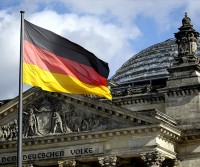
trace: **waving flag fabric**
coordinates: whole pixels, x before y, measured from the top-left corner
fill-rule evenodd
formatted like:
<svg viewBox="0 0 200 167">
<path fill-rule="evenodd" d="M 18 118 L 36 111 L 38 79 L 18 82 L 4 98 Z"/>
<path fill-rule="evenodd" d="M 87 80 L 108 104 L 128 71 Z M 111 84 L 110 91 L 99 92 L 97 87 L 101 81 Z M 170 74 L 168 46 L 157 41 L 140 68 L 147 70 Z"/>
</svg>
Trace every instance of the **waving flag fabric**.
<svg viewBox="0 0 200 167">
<path fill-rule="evenodd" d="M 107 63 L 99 59 L 92 53 L 88 51 L 79 45 L 72 42 L 67 39 L 60 36 L 50 31 L 43 28 L 37 26 L 25 20 L 24 21 L 24 42 L 23 65 L 23 82 L 30 85 L 40 87 L 44 90 L 54 92 L 61 92 L 73 94 L 89 94 L 96 95 L 112 99 L 110 91 L 106 86 L 107 80 L 109 73 L 109 68 Z"/>
</svg>

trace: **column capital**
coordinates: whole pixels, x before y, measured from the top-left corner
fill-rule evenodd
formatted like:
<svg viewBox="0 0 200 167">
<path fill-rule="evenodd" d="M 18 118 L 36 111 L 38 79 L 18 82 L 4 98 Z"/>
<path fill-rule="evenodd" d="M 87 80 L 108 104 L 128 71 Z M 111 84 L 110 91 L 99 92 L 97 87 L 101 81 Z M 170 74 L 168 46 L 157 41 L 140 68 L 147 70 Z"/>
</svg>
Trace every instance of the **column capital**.
<svg viewBox="0 0 200 167">
<path fill-rule="evenodd" d="M 164 162 L 164 167 L 178 167 L 180 163 L 180 160 L 176 159 L 169 159 Z"/>
<path fill-rule="evenodd" d="M 131 161 L 131 158 L 123 158 L 117 157 L 117 166 L 121 167 L 121 166 L 125 167 L 123 166 L 130 167 L 136 167 L 137 166 L 135 162 Z"/>
<path fill-rule="evenodd" d="M 23 164 L 22 167 L 33 167 L 33 164 Z"/>
<path fill-rule="evenodd" d="M 165 158 L 162 154 L 157 151 L 153 152 L 149 152 L 145 154 L 142 154 L 142 157 L 141 157 L 143 161 L 144 161 L 147 167 L 159 167 L 163 164 L 162 163 L 165 159 Z"/>
<path fill-rule="evenodd" d="M 72 160 L 68 160 L 58 161 L 58 163 L 59 167 L 75 167 L 76 165 L 76 160 L 74 159 L 70 159 Z"/>
<path fill-rule="evenodd" d="M 115 167 L 116 166 L 117 158 L 116 156 L 105 156 L 103 157 L 98 157 L 99 162 L 101 166 L 106 167 Z"/>
</svg>

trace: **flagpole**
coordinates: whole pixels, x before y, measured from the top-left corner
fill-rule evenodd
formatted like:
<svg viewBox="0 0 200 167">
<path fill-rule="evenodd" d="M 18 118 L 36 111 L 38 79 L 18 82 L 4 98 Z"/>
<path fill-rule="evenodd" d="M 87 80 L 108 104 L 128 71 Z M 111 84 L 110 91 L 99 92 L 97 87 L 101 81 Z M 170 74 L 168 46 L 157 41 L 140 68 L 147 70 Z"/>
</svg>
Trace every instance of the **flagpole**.
<svg viewBox="0 0 200 167">
<path fill-rule="evenodd" d="M 22 155 L 22 125 L 23 117 L 22 119 L 23 113 L 23 95 L 23 82 L 22 84 L 23 78 L 23 51 L 24 31 L 24 11 L 20 11 L 21 15 L 21 20 L 20 37 L 20 59 L 19 76 L 19 96 L 18 119 L 18 139 L 17 156 L 17 167 L 22 167 L 22 160 L 23 162 Z"/>
</svg>

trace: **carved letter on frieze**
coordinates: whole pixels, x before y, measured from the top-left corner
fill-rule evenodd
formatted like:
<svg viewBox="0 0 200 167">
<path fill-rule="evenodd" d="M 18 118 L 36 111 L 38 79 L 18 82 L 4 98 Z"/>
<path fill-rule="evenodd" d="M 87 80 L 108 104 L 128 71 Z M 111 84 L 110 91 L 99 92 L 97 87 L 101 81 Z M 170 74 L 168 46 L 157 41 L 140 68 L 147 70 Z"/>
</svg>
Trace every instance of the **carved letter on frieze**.
<svg viewBox="0 0 200 167">
<path fill-rule="evenodd" d="M 143 154 L 141 158 L 143 159 L 147 167 L 161 167 L 162 163 L 165 159 L 165 158 L 162 154 L 157 151 L 154 152 Z"/>
<path fill-rule="evenodd" d="M 99 157 L 98 159 L 101 166 L 106 167 L 115 167 L 116 166 L 117 158 L 116 156 L 105 156 L 103 157 Z"/>
</svg>

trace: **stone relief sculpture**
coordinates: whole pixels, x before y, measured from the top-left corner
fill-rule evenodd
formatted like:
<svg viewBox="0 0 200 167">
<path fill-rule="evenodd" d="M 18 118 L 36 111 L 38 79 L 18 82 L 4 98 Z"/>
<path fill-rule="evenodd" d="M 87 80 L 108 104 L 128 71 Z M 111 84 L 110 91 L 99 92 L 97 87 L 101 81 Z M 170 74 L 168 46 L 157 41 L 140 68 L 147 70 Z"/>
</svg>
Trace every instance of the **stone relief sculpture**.
<svg viewBox="0 0 200 167">
<path fill-rule="evenodd" d="M 82 109 L 75 108 L 75 106 L 71 104 L 66 103 L 53 97 L 45 96 L 35 101 L 31 104 L 27 105 L 23 112 L 23 138 L 57 134 L 66 133 L 79 133 L 83 131 L 90 131 L 103 130 L 107 129 L 108 122 L 108 118 L 105 118 L 87 111 L 83 111 Z M 0 126 L 0 141 L 7 140 L 13 140 L 17 139 L 18 129 L 18 124 L 16 119 L 6 125 Z M 114 124 L 117 125 L 117 123 Z"/>
<path fill-rule="evenodd" d="M 84 112 L 80 112 L 73 110 L 70 111 L 65 114 L 66 125 L 67 124 L 69 129 L 71 129 L 71 131 L 76 132 L 87 131 L 91 131 L 101 129 L 105 129 L 108 120 L 99 116 L 92 114 Z"/>
<path fill-rule="evenodd" d="M 33 105 L 31 106 L 27 106 L 29 107 L 25 110 L 27 111 L 23 111 L 23 123 L 24 127 L 23 125 L 24 129 L 23 132 L 24 136 L 28 137 L 29 136 L 39 135 L 38 122 L 36 114 L 36 112 L 39 112 Z"/>
<path fill-rule="evenodd" d="M 193 29 L 193 25 L 191 25 L 191 20 L 187 15 L 187 13 L 185 13 L 185 16 L 182 21 L 182 25 L 179 29 L 179 32 L 175 33 L 176 43 L 178 46 L 178 57 L 175 58 L 176 62 L 176 63 L 174 64 L 179 65 L 183 63 L 191 63 L 191 62 L 195 63 L 199 63 L 199 59 L 197 56 L 197 45 L 198 41 L 199 33 L 197 32 Z"/>
<path fill-rule="evenodd" d="M 55 133 L 58 126 L 60 128 L 60 132 L 63 133 L 64 132 L 63 129 L 62 121 L 61 117 L 57 111 L 55 111 L 54 113 L 53 111 L 52 120 L 52 133 Z"/>
<path fill-rule="evenodd" d="M 180 54 L 183 56 L 187 55 L 189 53 L 189 49 L 190 49 L 188 44 L 188 40 L 184 35 L 184 38 L 183 36 L 181 40 L 177 40 L 177 43 L 179 43 L 179 48 L 178 46 L 179 50 L 178 48 Z"/>
<path fill-rule="evenodd" d="M 10 134 L 9 138 L 12 139 L 16 139 L 17 137 L 18 129 L 18 125 L 17 120 L 12 121 L 9 125 L 10 127 Z"/>
<path fill-rule="evenodd" d="M 2 126 L 0 126 L 0 140 L 12 140 L 17 138 L 18 128 L 17 120 L 15 120 L 6 125 Z"/>
<path fill-rule="evenodd" d="M 188 36 L 190 47 L 190 51 L 192 55 L 196 55 L 197 49 L 197 42 L 198 42 L 197 38 L 195 38 L 193 33 L 191 33 L 189 37 Z"/>
</svg>

